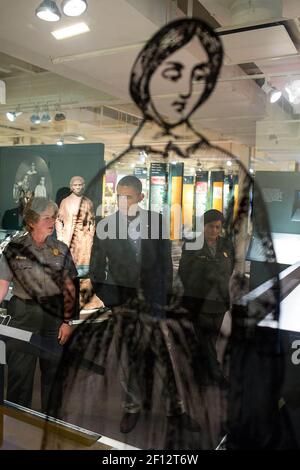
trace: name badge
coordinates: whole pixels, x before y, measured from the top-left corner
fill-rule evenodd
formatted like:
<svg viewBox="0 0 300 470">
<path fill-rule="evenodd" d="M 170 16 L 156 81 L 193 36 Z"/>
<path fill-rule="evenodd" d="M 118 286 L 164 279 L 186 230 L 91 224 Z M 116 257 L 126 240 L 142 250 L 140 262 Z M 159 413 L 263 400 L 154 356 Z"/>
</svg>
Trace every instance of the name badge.
<svg viewBox="0 0 300 470">
<path fill-rule="evenodd" d="M 25 260 L 28 258 L 24 256 L 16 256 L 15 259 L 18 260 Z"/>
<path fill-rule="evenodd" d="M 227 258 L 228 258 L 228 256 L 227 252 L 223 252 L 224 257 Z"/>
</svg>

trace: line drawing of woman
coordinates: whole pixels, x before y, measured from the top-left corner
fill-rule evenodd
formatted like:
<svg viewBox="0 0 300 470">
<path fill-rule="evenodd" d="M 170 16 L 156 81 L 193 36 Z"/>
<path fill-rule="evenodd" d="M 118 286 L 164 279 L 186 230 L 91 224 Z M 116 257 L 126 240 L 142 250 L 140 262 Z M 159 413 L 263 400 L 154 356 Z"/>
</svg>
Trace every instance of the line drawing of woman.
<svg viewBox="0 0 300 470">
<path fill-rule="evenodd" d="M 166 315 L 155 321 L 144 302 L 142 287 L 135 301 L 114 309 L 107 322 L 91 331 L 90 324 L 86 322 L 78 327 L 68 347 L 59 378 L 64 381 L 65 393 L 57 411 L 58 416 L 120 440 L 119 430 L 109 423 L 110 414 L 114 414 L 114 423 L 120 421 L 121 388 L 115 383 L 120 369 L 129 371 L 134 361 L 146 411 L 125 441 L 140 448 L 185 449 L 213 449 L 227 434 L 228 448 L 238 448 L 247 445 L 262 448 L 270 446 L 276 433 L 274 422 L 270 417 L 276 414 L 278 386 L 274 387 L 279 373 L 274 351 L 277 338 L 276 332 L 262 345 L 263 340 L 249 341 L 249 336 L 254 335 L 259 320 L 272 311 L 273 320 L 279 319 L 279 286 L 275 255 L 267 216 L 259 188 L 255 187 L 256 201 L 259 206 L 255 218 L 250 210 L 254 181 L 238 158 L 229 152 L 211 144 L 191 123 L 192 116 L 213 92 L 222 65 L 223 51 L 221 40 L 205 22 L 197 18 L 182 18 L 163 26 L 144 46 L 133 65 L 130 81 L 130 94 L 143 115 L 143 120 L 131 139 L 128 147 L 96 175 L 89 185 L 91 192 L 98 183 L 99 176 L 119 162 L 137 156 L 139 151 L 145 151 L 153 161 L 187 161 L 192 158 L 205 159 L 213 155 L 222 161 L 230 159 L 238 166 L 240 173 L 239 204 L 236 216 L 233 210 L 233 201 L 227 212 L 225 224 L 226 234 L 235 244 L 235 265 L 230 287 L 233 317 L 239 319 L 234 326 L 231 348 L 227 358 L 230 369 L 230 397 L 228 414 L 228 390 L 222 390 L 218 384 L 210 381 L 209 360 L 204 347 L 195 338 L 192 322 L 182 303 L 182 288 L 177 276 L 174 281 L 172 294 L 168 305 L 161 306 Z M 250 215 L 257 235 L 261 241 L 265 261 L 264 266 L 272 273 L 273 285 L 267 297 L 254 299 L 251 304 L 241 300 L 246 291 L 246 281 L 243 270 L 247 240 L 246 225 Z M 171 372 L 174 376 L 187 412 L 200 424 L 202 432 L 192 433 L 180 425 L 180 420 L 168 420 L 165 414 L 165 401 L 173 390 L 161 389 L 161 384 Z M 255 409 L 255 398 L 249 400 L 250 413 L 243 409 L 242 401 L 248 382 L 260 393 L 260 406 Z M 142 145 L 142 137 L 145 130 L 151 133 L 158 145 Z M 165 371 L 157 373 L 155 354 L 165 358 Z M 171 92 L 163 100 L 155 95 L 160 87 Z M 55 442 L 46 434 L 44 447 L 55 447 Z M 104 368 L 104 377 L 92 372 L 95 366 Z M 99 319 L 99 312 L 89 316 L 89 322 Z M 80 405 L 76 405 L 77 394 L 80 393 Z M 263 376 L 264 388 L 259 390 Z M 186 144 L 187 133 L 190 139 Z M 263 356 L 261 363 L 257 358 Z M 84 366 L 88 362 L 91 367 Z"/>
</svg>

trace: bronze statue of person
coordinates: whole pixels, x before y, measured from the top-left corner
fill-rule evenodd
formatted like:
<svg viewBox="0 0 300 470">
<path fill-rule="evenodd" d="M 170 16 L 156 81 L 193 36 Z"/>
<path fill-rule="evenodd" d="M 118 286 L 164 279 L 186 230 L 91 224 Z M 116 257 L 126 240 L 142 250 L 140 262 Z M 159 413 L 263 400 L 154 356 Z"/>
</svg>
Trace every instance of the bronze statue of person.
<svg viewBox="0 0 300 470">
<path fill-rule="evenodd" d="M 77 266 L 89 264 L 92 245 L 95 228 L 95 216 L 92 201 L 83 195 L 85 187 L 85 180 L 80 176 L 73 176 L 70 181 L 70 186 L 71 194 L 62 200 L 59 209 L 56 222 L 56 226 L 57 238 L 65 243 L 69 246 L 74 261 Z"/>
<path fill-rule="evenodd" d="M 71 194 L 63 199 L 60 204 L 56 224 L 57 238 L 65 243 L 69 246 L 73 259 L 80 272 L 80 266 L 84 271 L 84 277 L 80 279 L 80 307 L 88 310 L 102 307 L 102 302 L 93 292 L 90 279 L 85 276 L 89 266 L 95 228 L 95 216 L 92 201 L 84 195 L 85 183 L 84 179 L 80 176 L 73 176 L 70 181 L 70 186 Z"/>
</svg>

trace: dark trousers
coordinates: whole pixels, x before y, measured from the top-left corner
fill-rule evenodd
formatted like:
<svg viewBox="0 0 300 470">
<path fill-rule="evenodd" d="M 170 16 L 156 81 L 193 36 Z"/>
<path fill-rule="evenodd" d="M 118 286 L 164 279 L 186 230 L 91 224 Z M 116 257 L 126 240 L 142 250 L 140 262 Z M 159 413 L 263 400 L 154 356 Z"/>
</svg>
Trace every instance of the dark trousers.
<svg viewBox="0 0 300 470">
<path fill-rule="evenodd" d="M 125 392 L 125 399 L 123 403 L 124 412 L 135 413 L 141 410 L 144 405 L 150 406 L 152 397 L 148 396 L 149 390 L 152 390 L 153 382 L 153 377 L 156 371 L 161 378 L 163 383 L 163 392 L 165 393 L 166 409 L 166 415 L 172 416 L 184 413 L 184 406 L 180 396 L 176 380 L 175 365 L 173 359 L 174 352 L 168 336 L 168 328 L 165 321 L 148 322 L 144 320 L 137 319 L 134 321 L 119 319 L 119 330 L 122 341 L 122 346 L 126 349 L 127 357 L 126 368 L 122 367 L 121 372 L 121 383 L 122 387 Z M 121 348 L 119 348 L 118 353 L 121 357 Z"/>
<path fill-rule="evenodd" d="M 41 374 L 41 399 L 42 411 L 49 414 L 48 404 L 51 391 L 62 349 L 58 342 L 58 331 L 61 324 L 61 316 L 63 304 L 59 305 L 58 299 L 54 298 L 52 308 L 51 303 L 44 307 L 34 302 L 25 301 L 13 296 L 8 306 L 8 314 L 12 316 L 10 326 L 32 332 L 39 335 L 38 347 L 32 345 L 21 341 L 11 340 L 7 342 L 7 363 L 8 367 L 7 400 L 29 408 L 31 407 L 34 378 L 37 361 L 39 359 Z"/>
<path fill-rule="evenodd" d="M 200 344 L 206 349 L 207 367 L 207 375 L 211 378 L 213 382 L 219 383 L 223 378 L 223 373 L 220 362 L 218 362 L 216 344 L 226 311 L 220 313 L 212 312 L 206 313 L 202 312 L 195 315 L 194 324 L 196 335 Z"/>
</svg>

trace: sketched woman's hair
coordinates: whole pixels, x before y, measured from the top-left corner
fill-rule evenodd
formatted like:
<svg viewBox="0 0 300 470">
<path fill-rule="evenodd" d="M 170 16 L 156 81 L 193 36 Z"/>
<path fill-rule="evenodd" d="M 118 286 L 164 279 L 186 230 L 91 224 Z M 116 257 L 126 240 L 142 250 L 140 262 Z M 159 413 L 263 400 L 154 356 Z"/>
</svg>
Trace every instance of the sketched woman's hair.
<svg viewBox="0 0 300 470">
<path fill-rule="evenodd" d="M 130 92 L 133 100 L 142 111 L 145 118 L 150 120 L 157 119 L 153 114 L 149 108 L 150 97 L 149 86 L 150 79 L 155 71 L 162 62 L 173 53 L 187 44 L 195 37 L 199 38 L 200 43 L 206 51 L 209 59 L 207 64 L 208 72 L 205 78 L 205 88 L 189 115 L 193 113 L 198 106 L 206 100 L 213 90 L 222 64 L 223 52 L 221 41 L 211 28 L 201 20 L 196 18 L 187 18 L 173 21 L 162 28 L 149 40 L 138 56 L 132 68 L 130 83 Z M 165 123 L 159 122 L 160 125 Z"/>
</svg>

